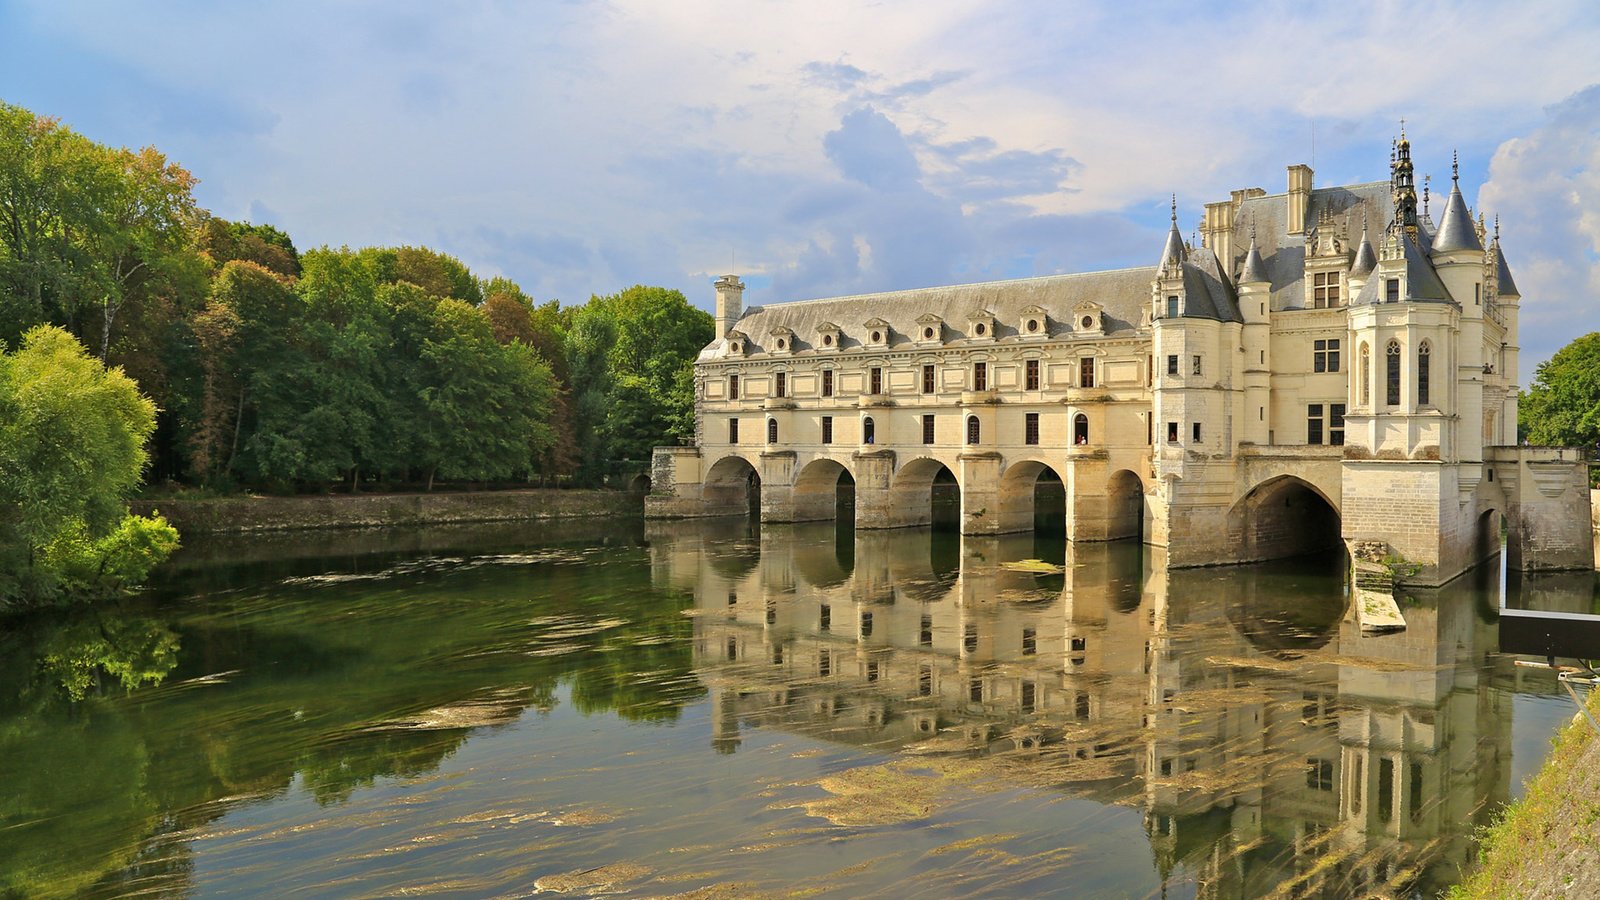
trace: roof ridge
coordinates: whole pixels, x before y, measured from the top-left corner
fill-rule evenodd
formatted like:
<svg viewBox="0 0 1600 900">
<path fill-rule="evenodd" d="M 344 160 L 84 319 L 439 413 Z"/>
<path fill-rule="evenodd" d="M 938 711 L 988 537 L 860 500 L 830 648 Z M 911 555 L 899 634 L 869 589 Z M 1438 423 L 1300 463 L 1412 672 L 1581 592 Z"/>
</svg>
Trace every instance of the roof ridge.
<svg viewBox="0 0 1600 900">
<path fill-rule="evenodd" d="M 857 294 L 851 294 L 778 301 L 751 305 L 762 308 L 851 300 L 881 299 L 894 295 L 929 291 L 1019 284 L 1057 279 L 1063 279 L 1130 272 L 1142 270 L 1155 271 L 1158 266 L 1144 265 L 1083 272 L 1057 273 L 1016 278 L 954 284 L 945 284 Z"/>
</svg>

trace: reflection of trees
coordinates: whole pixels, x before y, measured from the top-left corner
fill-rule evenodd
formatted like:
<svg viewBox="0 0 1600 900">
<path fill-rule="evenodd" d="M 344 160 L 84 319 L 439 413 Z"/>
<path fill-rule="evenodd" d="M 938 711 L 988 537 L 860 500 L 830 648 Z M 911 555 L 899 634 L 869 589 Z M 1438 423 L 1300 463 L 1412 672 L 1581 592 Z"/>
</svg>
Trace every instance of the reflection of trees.
<svg viewBox="0 0 1600 900">
<path fill-rule="evenodd" d="M 141 846 L 174 829 L 193 829 L 225 813 L 240 797 L 281 793 L 299 776 L 320 803 L 337 803 L 380 779 L 428 773 L 459 748 L 474 727 L 511 722 L 528 707 L 550 711 L 563 684 L 570 689 L 573 710 L 651 720 L 671 720 L 704 692 L 691 675 L 687 599 L 678 591 L 653 589 L 637 549 L 529 548 L 514 564 L 426 564 L 373 580 L 285 583 L 261 589 L 250 575 L 231 585 L 250 590 L 165 605 L 75 618 L 41 618 L 0 635 L 0 758 L 7 761 L 6 790 L 0 800 L 0 896 L 107 893 L 141 866 L 179 893 L 188 864 L 151 864 Z M 223 572 L 205 572 L 207 586 L 229 584 Z M 347 568 L 371 573 L 370 561 L 356 558 Z M 522 539 L 527 525 L 505 531 Z"/>
</svg>

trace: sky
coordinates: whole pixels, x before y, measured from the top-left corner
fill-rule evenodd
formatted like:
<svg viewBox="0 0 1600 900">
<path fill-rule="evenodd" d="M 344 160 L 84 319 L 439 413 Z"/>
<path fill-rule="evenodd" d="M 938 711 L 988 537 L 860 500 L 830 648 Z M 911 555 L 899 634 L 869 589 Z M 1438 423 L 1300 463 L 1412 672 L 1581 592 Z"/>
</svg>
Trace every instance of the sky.
<svg viewBox="0 0 1600 900">
<path fill-rule="evenodd" d="M 1589 3 L 1290 3 L 836 2 L 293 2 L 253 3 L 0 1 L 0 100 L 49 115 L 103 144 L 157 147 L 200 177 L 199 202 L 221 217 L 276 225 L 301 247 L 423 244 L 459 257 L 481 276 L 508 275 L 537 299 L 577 303 L 639 283 L 675 287 L 709 310 L 715 276 L 734 270 L 747 282 L 746 304 L 1155 263 L 1176 193 L 1181 228 L 1192 233 L 1207 203 L 1245 186 L 1284 191 L 1288 164 L 1311 163 L 1319 186 L 1387 179 L 1389 146 L 1403 118 L 1417 164 L 1443 199 L 1456 150 L 1467 202 L 1502 221 L 1503 245 L 1522 295 L 1523 375 L 1573 337 L 1600 329 L 1600 53 L 1600 20 Z"/>
</svg>

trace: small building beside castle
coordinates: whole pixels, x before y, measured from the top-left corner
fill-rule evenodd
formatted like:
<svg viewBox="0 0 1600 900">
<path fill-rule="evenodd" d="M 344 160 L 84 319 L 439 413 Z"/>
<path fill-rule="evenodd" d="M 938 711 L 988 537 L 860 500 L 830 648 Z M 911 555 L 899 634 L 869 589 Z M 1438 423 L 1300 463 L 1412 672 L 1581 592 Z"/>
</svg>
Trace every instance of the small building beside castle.
<svg viewBox="0 0 1600 900">
<path fill-rule="evenodd" d="M 656 450 L 647 515 L 664 518 L 743 514 L 756 496 L 764 523 L 833 519 L 840 485 L 853 483 L 855 525 L 865 529 L 928 524 L 936 481 L 959 485 L 961 531 L 990 535 L 1033 528 L 1038 485 L 1061 483 L 1068 540 L 1098 541 L 1137 537 L 1164 548 L 1173 568 L 1285 557 L 1342 543 L 1356 555 L 1413 562 L 1418 583 L 1441 584 L 1498 551 L 1504 520 L 1513 569 L 1592 567 L 1587 470 L 1576 449 L 1517 447 L 1518 290 L 1498 238 L 1468 207 L 1455 177 L 1438 224 L 1416 192 L 1409 140 L 1395 144 L 1389 181 L 1316 188 L 1309 166 L 1290 165 L 1284 193 L 1247 188 L 1205 207 L 1198 247 L 1183 240 L 1176 215 L 1154 266 L 742 307 L 743 284 L 731 274 L 716 281 L 716 338 L 698 357 L 695 443 Z"/>
</svg>

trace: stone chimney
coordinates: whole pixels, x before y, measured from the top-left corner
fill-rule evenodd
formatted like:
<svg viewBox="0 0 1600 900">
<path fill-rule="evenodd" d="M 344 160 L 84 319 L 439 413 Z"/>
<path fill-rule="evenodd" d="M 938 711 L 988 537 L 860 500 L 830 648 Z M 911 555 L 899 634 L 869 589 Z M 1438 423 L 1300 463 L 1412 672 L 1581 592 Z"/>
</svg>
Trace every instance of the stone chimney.
<svg viewBox="0 0 1600 900">
<path fill-rule="evenodd" d="M 735 274 L 727 274 L 715 281 L 716 299 L 715 319 L 716 337 L 720 339 L 726 337 L 727 333 L 742 316 L 742 293 L 745 286 Z"/>
<path fill-rule="evenodd" d="M 1313 182 L 1313 171 L 1308 165 L 1298 164 L 1288 167 L 1287 213 L 1287 230 L 1289 234 L 1304 234 Z"/>
</svg>

